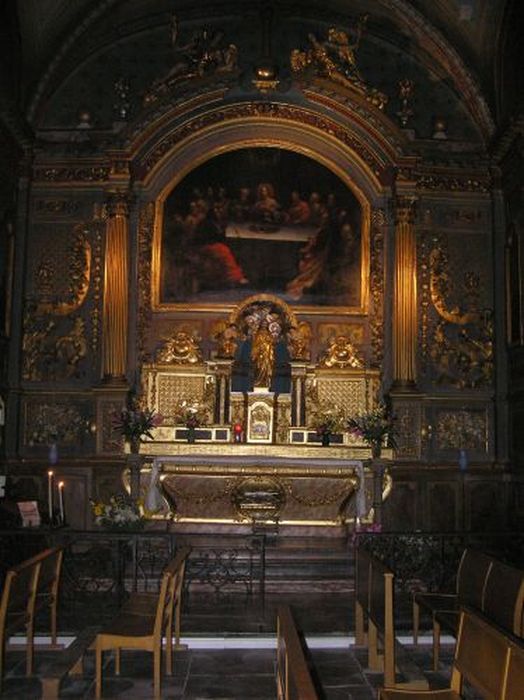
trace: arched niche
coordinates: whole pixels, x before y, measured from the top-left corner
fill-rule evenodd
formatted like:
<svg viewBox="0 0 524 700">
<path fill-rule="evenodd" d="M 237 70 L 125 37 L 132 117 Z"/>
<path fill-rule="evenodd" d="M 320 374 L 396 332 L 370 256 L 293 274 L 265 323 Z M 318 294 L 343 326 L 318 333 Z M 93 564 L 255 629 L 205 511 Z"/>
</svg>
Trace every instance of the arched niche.
<svg viewBox="0 0 524 700">
<path fill-rule="evenodd" d="M 177 136 L 177 128 L 165 129 L 155 145 L 150 139 L 147 149 L 137 159 L 138 166 L 146 170 L 142 182 L 142 198 L 155 201 L 151 287 L 152 308 L 157 311 L 174 311 L 183 310 L 191 306 L 200 310 L 217 310 L 230 311 L 239 299 L 220 299 L 215 303 L 206 299 L 198 305 L 191 298 L 172 301 L 162 297 L 163 238 L 165 231 L 166 202 L 192 173 L 227 155 L 251 150 L 264 151 L 278 150 L 298 158 L 308 159 L 345 186 L 360 208 L 360 257 L 358 302 L 354 304 L 331 305 L 327 303 L 305 305 L 301 311 L 328 313 L 341 311 L 362 314 L 368 313 L 369 295 L 370 240 L 371 208 L 384 206 L 384 199 L 388 192 L 379 179 L 391 164 L 384 155 L 384 143 L 365 143 L 362 134 L 353 135 L 349 127 L 327 128 L 325 118 L 320 115 L 317 122 L 310 112 L 293 108 L 293 120 L 286 112 L 286 118 L 251 116 L 206 121 L 202 116 L 193 130 L 186 125 Z M 249 289 L 250 293 L 276 290 Z"/>
</svg>

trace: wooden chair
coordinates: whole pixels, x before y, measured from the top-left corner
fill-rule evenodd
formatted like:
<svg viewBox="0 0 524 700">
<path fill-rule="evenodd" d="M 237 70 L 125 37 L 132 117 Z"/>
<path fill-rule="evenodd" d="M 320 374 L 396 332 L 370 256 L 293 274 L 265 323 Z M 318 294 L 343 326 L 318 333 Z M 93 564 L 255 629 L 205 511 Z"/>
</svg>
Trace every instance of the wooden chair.
<svg viewBox="0 0 524 700">
<path fill-rule="evenodd" d="M 58 597 L 62 564 L 63 560 L 64 551 L 62 547 L 54 547 L 42 556 L 35 603 L 35 614 L 44 609 L 49 607 L 51 642 L 55 647 L 57 643 L 57 623 Z"/>
<path fill-rule="evenodd" d="M 115 673 L 120 676 L 120 649 L 138 649 L 152 652 L 154 671 L 154 698 L 160 698 L 161 680 L 162 640 L 166 638 L 166 671 L 171 675 L 173 671 L 172 652 L 172 637 L 174 609 L 178 610 L 175 625 L 179 635 L 180 627 L 179 597 L 182 587 L 185 562 L 190 550 L 186 548 L 179 551 L 166 568 L 161 580 L 160 590 L 158 594 L 136 594 L 123 606 L 114 620 L 97 634 L 95 644 L 96 666 L 96 699 L 101 698 L 102 688 L 102 670 L 103 652 L 111 649 L 115 651 Z"/>
<path fill-rule="evenodd" d="M 277 613 L 277 700 L 318 700 L 318 695 L 313 682 L 301 642 L 289 606 L 279 606 Z"/>
<path fill-rule="evenodd" d="M 438 690 L 415 691 L 384 688 L 379 690 L 379 700 L 461 700 L 464 680 L 468 682 L 475 690 L 488 700 L 517 700 L 522 697 L 522 685 L 517 695 L 504 695 L 508 677 L 508 665 L 510 657 L 511 643 L 507 636 L 484 618 L 469 610 L 461 610 L 459 629 L 452 672 L 450 688 Z M 522 677 L 515 663 L 515 680 L 511 683 L 517 683 Z"/>
<path fill-rule="evenodd" d="M 36 556 L 20 564 L 7 572 L 0 604 L 0 688 L 3 680 L 5 648 L 8 637 L 21 629 L 25 630 L 27 640 L 26 647 L 26 676 L 32 675 L 33 669 L 33 655 L 34 617 L 37 588 L 41 564 L 41 556 Z"/>
</svg>

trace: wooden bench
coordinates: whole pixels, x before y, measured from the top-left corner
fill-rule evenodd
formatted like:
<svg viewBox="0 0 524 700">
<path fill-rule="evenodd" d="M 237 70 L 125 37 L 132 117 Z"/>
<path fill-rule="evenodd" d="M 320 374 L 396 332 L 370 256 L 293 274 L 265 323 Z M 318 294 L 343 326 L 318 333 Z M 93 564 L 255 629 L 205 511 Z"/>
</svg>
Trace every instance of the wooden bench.
<svg viewBox="0 0 524 700">
<path fill-rule="evenodd" d="M 191 548 L 180 549 L 164 571 L 161 581 L 159 594 L 134 594 L 108 626 L 102 629 L 96 636 L 95 644 L 96 666 L 96 698 L 101 698 L 102 688 L 102 660 L 103 652 L 111 649 L 115 651 L 115 674 L 120 675 L 120 649 L 139 649 L 152 652 L 154 671 L 154 698 L 160 698 L 161 681 L 162 641 L 165 636 L 166 643 L 166 670 L 169 675 L 173 673 L 173 618 L 179 635 L 180 627 L 180 594 L 182 587 L 185 563 Z"/>
<path fill-rule="evenodd" d="M 459 627 L 452 672 L 450 687 L 445 689 L 410 692 L 398 689 L 383 688 L 379 690 L 379 700 L 421 700 L 425 699 L 444 700 L 461 700 L 464 681 L 484 697 L 490 700 L 518 700 L 524 696 L 524 652 L 511 635 L 507 635 L 499 628 L 488 621 L 485 617 L 470 610 L 462 609 L 459 618 Z"/>
<path fill-rule="evenodd" d="M 289 606 L 280 606 L 277 611 L 277 700 L 318 700 L 318 695 L 314 685 L 298 632 Z"/>
<path fill-rule="evenodd" d="M 463 554 L 457 574 L 457 588 L 455 594 L 415 593 L 413 598 L 414 642 L 418 643 L 419 611 L 421 607 L 431 614 L 433 626 L 433 669 L 438 669 L 441 632 L 445 630 L 456 637 L 458 629 L 460 606 L 465 606 L 485 614 L 487 618 L 504 629 L 520 637 L 523 631 L 524 597 L 524 571 L 512 567 L 486 554 L 467 548 Z"/>
<path fill-rule="evenodd" d="M 52 642 L 56 647 L 57 613 L 57 604 L 59 583 L 63 554 L 61 547 L 47 549 L 10 570 L 7 573 L 0 603 L 0 688 L 3 678 L 5 650 L 9 636 L 24 629 L 26 636 L 26 675 L 30 676 L 33 671 L 35 616 L 39 611 L 49 609 L 51 618 L 51 630 Z"/>
<path fill-rule="evenodd" d="M 356 644 L 367 641 L 368 653 L 368 667 L 373 670 L 383 671 L 385 687 L 394 687 L 398 685 L 408 688 L 427 688 L 428 684 L 426 679 L 402 645 L 396 640 L 394 618 L 394 573 L 384 564 L 362 547 L 356 549 L 356 565 L 355 618 L 356 622 L 355 637 Z M 404 676 L 404 680 L 397 682 L 396 675 L 397 670 Z M 365 631 L 367 622 L 367 636 Z"/>
<path fill-rule="evenodd" d="M 474 607 L 480 609 L 481 602 L 483 597 L 486 578 L 492 564 L 492 558 L 477 550 L 466 548 L 462 555 L 457 572 L 455 593 L 435 593 L 417 592 L 413 594 L 413 641 L 417 645 L 419 632 L 420 614 L 422 610 L 430 614 L 432 618 L 437 610 L 458 611 L 462 605 Z"/>
</svg>

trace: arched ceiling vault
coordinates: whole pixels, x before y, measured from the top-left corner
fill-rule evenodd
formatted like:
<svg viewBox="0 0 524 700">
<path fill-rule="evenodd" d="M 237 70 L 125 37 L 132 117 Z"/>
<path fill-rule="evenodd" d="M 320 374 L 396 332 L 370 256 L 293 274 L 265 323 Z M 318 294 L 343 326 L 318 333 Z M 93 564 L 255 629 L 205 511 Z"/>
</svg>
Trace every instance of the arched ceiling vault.
<svg viewBox="0 0 524 700">
<path fill-rule="evenodd" d="M 493 133 L 496 122 L 496 102 L 494 95 L 499 77 L 494 68 L 501 62 L 497 52 L 502 30 L 511 31 L 507 10 L 513 6 L 513 0 L 393 0 L 377 0 L 371 5 L 364 0 L 304 0 L 298 4 L 289 0 L 268 0 L 260 3 L 260 8 L 271 7 L 276 23 L 300 14 L 313 27 L 320 22 L 350 26 L 360 14 L 370 13 L 365 41 L 389 42 L 424 64 L 426 69 L 450 85 L 460 95 L 486 142 Z M 175 10 L 182 24 L 201 25 L 210 19 L 225 18 L 247 11 L 246 3 L 233 0 L 206 0 L 196 3 L 192 0 L 49 0 L 7 0 L 8 11 L 16 15 L 21 56 L 19 71 L 20 94 L 12 97 L 33 123 L 37 122 L 51 97 L 80 65 L 108 45 L 156 26 L 165 26 L 167 32 L 171 15 Z M 260 11 L 256 3 L 249 3 L 250 12 Z"/>
</svg>

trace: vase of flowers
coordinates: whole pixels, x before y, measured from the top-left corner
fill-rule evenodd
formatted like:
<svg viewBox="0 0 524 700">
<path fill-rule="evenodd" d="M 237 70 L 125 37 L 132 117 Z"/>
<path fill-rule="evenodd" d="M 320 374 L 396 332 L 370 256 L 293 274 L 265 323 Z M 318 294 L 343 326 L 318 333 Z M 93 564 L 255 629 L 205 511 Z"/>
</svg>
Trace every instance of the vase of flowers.
<svg viewBox="0 0 524 700">
<path fill-rule="evenodd" d="M 94 523 L 99 527 L 106 529 L 119 531 L 143 529 L 145 522 L 142 512 L 142 507 L 140 502 L 132 499 L 126 495 L 122 494 L 117 494 L 110 497 L 109 502 L 90 500 L 91 506 L 94 517 Z"/>
<path fill-rule="evenodd" d="M 347 428 L 352 435 L 360 439 L 371 448 L 372 458 L 379 459 L 381 454 L 381 450 L 384 445 L 391 447 L 395 447 L 393 424 L 391 416 L 385 404 L 381 402 L 375 408 L 368 412 L 350 418 L 347 422 Z"/>
<path fill-rule="evenodd" d="M 326 446 L 330 445 L 332 435 L 344 431 L 346 420 L 343 410 L 335 405 L 329 406 L 321 403 L 313 414 L 310 424 L 311 427 L 315 429 L 316 434 L 320 437 L 321 445 Z"/>
<path fill-rule="evenodd" d="M 194 443 L 196 440 L 196 429 L 201 426 L 205 425 L 208 421 L 209 417 L 207 406 L 197 401 L 192 402 L 184 400 L 178 406 L 175 416 L 176 423 L 185 425 L 187 429 L 187 439 L 188 443 Z"/>
<path fill-rule="evenodd" d="M 124 408 L 113 420 L 113 428 L 122 434 L 125 440 L 129 445 L 130 453 L 138 453 L 140 449 L 140 444 L 144 437 L 153 438 L 152 430 L 157 427 L 163 422 L 163 418 L 160 414 L 149 408 L 141 409 L 133 403 L 128 407 Z"/>
</svg>

